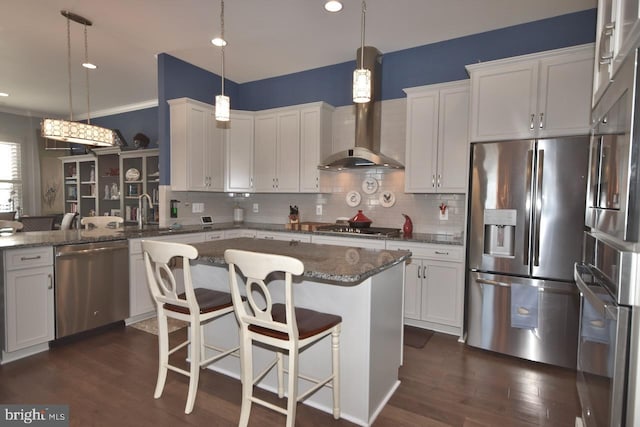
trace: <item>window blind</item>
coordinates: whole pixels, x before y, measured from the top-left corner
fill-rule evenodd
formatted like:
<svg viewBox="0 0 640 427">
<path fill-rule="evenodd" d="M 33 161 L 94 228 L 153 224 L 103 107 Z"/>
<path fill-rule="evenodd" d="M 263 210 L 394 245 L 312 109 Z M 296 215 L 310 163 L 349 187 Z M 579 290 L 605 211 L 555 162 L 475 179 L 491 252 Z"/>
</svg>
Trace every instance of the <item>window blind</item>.
<svg viewBox="0 0 640 427">
<path fill-rule="evenodd" d="M 0 141 L 0 211 L 14 211 L 19 210 L 22 206 L 22 167 L 21 144 L 13 142 L 6 142 Z"/>
</svg>

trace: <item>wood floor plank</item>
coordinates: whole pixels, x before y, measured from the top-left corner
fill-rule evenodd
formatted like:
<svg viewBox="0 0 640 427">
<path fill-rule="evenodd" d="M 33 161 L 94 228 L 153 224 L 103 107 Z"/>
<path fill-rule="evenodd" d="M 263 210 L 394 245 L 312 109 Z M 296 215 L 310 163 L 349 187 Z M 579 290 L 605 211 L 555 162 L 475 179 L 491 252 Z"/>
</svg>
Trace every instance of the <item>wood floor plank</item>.
<svg viewBox="0 0 640 427">
<path fill-rule="evenodd" d="M 163 395 L 158 399 L 152 398 L 156 380 L 158 350 L 156 336 L 129 327 L 105 331 L 99 334 L 53 347 L 50 351 L 0 366 L 0 403 L 70 404 L 71 426 L 155 426 L 236 426 L 239 418 L 241 389 L 240 381 L 209 370 L 201 371 L 199 387 L 193 414 L 184 415 L 188 383 L 187 378 L 175 373 L 169 372 Z M 495 426 L 523 427 L 542 426 L 559 427 L 572 426 L 579 407 L 573 371 L 530 362 L 468 347 L 456 341 L 456 337 L 436 333 L 422 349 L 405 346 L 403 366 L 399 370 L 401 385 L 377 418 L 374 426 L 480 427 Z M 305 405 L 298 405 L 296 425 L 305 427 L 354 426 L 346 420 L 334 420 L 332 416 Z M 284 425 L 284 416 L 254 404 L 249 426 L 271 426 Z M 280 400 L 271 393 L 258 390 L 259 396 L 277 404 Z M 186 368 L 186 352 L 181 351 L 172 359 Z M 171 334 L 172 344 L 184 339 L 185 330 Z"/>
</svg>

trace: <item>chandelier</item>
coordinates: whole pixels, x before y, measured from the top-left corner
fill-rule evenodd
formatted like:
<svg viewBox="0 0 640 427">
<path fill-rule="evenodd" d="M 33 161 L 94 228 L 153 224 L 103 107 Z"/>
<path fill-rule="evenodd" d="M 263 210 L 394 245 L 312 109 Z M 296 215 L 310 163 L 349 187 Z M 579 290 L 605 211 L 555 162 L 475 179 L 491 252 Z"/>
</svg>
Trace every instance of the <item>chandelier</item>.
<svg viewBox="0 0 640 427">
<path fill-rule="evenodd" d="M 88 59 L 87 27 L 92 25 L 91 21 L 83 17 L 68 11 L 64 10 L 60 12 L 67 20 L 67 54 L 68 76 L 69 106 L 70 113 L 69 120 L 59 119 L 44 119 L 42 123 L 41 134 L 44 138 L 71 143 L 75 143 L 94 146 L 109 147 L 115 145 L 115 135 L 113 131 L 99 126 L 91 125 L 90 120 L 89 69 L 95 69 L 95 65 L 91 64 Z M 70 21 L 73 21 L 84 26 L 85 44 L 85 59 L 83 64 L 86 74 L 87 100 L 87 123 L 73 121 L 72 91 L 71 78 L 71 50 Z"/>
</svg>

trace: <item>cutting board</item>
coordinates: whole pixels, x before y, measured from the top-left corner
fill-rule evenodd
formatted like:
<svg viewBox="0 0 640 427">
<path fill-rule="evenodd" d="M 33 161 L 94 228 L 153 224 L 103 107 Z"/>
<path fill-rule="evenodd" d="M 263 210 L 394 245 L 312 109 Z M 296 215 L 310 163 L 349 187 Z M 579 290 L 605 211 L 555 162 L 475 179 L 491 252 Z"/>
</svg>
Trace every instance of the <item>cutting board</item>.
<svg viewBox="0 0 640 427">
<path fill-rule="evenodd" d="M 318 222 L 302 222 L 293 224 L 287 223 L 286 225 L 286 229 L 290 230 L 311 231 L 315 231 L 318 227 L 323 226 L 332 225 L 332 223 Z"/>
</svg>

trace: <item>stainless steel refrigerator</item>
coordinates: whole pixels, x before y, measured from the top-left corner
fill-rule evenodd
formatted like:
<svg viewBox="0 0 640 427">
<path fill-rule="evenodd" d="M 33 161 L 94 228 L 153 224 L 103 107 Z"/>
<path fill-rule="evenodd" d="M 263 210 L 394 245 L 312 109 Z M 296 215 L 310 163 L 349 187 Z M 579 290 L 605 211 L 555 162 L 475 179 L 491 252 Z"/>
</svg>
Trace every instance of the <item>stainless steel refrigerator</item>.
<svg viewBox="0 0 640 427">
<path fill-rule="evenodd" d="M 589 137 L 578 137 L 481 143 L 473 144 L 470 176 L 466 304 L 465 326 L 469 345 L 526 359 L 575 369 L 579 318 L 579 294 L 573 279 L 573 264 L 581 259 L 589 153 Z"/>
</svg>

